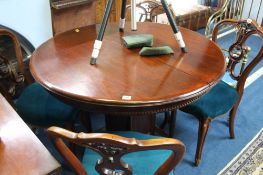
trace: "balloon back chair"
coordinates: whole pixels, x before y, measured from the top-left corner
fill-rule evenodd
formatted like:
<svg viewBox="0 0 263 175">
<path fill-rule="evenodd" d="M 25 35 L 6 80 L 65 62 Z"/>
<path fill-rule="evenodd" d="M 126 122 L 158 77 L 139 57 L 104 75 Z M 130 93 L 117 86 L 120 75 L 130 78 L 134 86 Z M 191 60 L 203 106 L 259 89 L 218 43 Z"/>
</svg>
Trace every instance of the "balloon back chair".
<svg viewBox="0 0 263 175">
<path fill-rule="evenodd" d="M 57 149 L 78 175 L 93 174 L 91 175 L 101 174 L 132 175 L 130 174 L 147 175 L 166 175 L 170 173 L 180 161 L 184 155 L 185 147 L 183 143 L 178 140 L 170 138 L 158 138 L 158 137 L 131 131 L 114 132 L 114 134 L 102 133 L 76 133 L 57 127 L 48 127 L 48 133 L 51 137 Z M 84 156 L 83 154 L 82 162 L 69 150 L 64 141 L 69 141 L 81 146 L 85 147 Z"/>
<path fill-rule="evenodd" d="M 179 109 L 185 112 L 191 114 L 196 117 L 199 121 L 198 139 L 195 158 L 195 162 L 196 166 L 200 163 L 202 155 L 202 151 L 205 140 L 208 130 L 210 122 L 219 116 L 221 116 L 229 112 L 229 128 L 230 138 L 235 138 L 234 129 L 234 124 L 236 112 L 242 98 L 243 93 L 245 84 L 248 76 L 258 63 L 262 60 L 263 56 L 263 47 L 262 45 L 257 53 L 256 52 L 251 61 L 247 59 L 247 55 L 249 51 L 249 47 L 246 45 L 246 41 L 251 37 L 256 37 L 257 35 L 263 44 L 263 30 L 255 21 L 250 19 L 244 20 L 235 20 L 227 19 L 218 23 L 215 27 L 212 35 L 212 39 L 214 42 L 218 42 L 217 38 L 219 33 L 220 28 L 225 27 L 225 25 L 229 25 L 233 27 L 236 32 L 236 36 L 234 41 L 226 52 L 226 59 L 227 61 L 226 70 L 230 75 L 231 78 L 236 81 L 236 85 L 234 86 L 228 84 L 221 80 L 207 94 L 203 96 L 195 102 L 187 106 Z M 173 118 L 171 121 L 175 121 L 175 115 L 170 116 Z M 170 124 L 170 131 L 173 131 L 172 126 L 174 125 Z M 170 135 L 174 135 L 171 132 Z"/>
<path fill-rule="evenodd" d="M 78 114 L 78 110 L 62 102 L 47 92 L 39 83 L 33 82 L 29 71 L 26 71 L 28 67 L 23 63 L 28 61 L 27 58 L 24 58 L 21 50 L 21 46 L 19 41 L 15 34 L 10 31 L 6 29 L 0 29 L 0 40 L 1 46 L 10 45 L 5 47 L 0 47 L 0 91 L 3 95 L 8 101 L 17 111 L 21 118 L 27 123 L 33 127 L 47 127 L 55 125 L 60 126 L 64 126 L 73 129 L 73 124 Z"/>
</svg>

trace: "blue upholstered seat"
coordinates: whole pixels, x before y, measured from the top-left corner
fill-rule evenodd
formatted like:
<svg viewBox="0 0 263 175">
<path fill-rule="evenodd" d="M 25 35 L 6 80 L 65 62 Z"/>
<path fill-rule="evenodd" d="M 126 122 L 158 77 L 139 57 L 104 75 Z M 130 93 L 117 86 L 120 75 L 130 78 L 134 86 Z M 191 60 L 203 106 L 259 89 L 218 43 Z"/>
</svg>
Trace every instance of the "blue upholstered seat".
<svg viewBox="0 0 263 175">
<path fill-rule="evenodd" d="M 153 175 L 154 173 L 157 169 L 168 157 L 171 153 L 171 151 L 167 150 L 150 150 L 152 151 L 147 151 L 131 153 L 126 155 L 124 155 L 122 159 L 133 167 L 133 174 L 136 175 Z M 86 149 L 83 158 L 82 163 L 88 173 L 92 175 L 98 175 L 97 171 L 95 169 L 96 160 L 101 159 L 101 156 L 97 153 L 87 148 Z M 131 131 L 122 131 L 124 132 L 118 131 L 120 132 L 112 132 L 112 134 L 114 134 L 125 137 L 130 138 L 135 138 L 139 140 L 145 140 L 149 139 L 160 138 L 161 137 L 149 135 Z"/>
<path fill-rule="evenodd" d="M 211 89 L 208 93 L 195 102 L 185 107 L 180 109 L 181 110 L 183 111 L 191 114 L 198 117 L 213 118 L 226 113 L 232 108 L 237 100 L 238 96 L 237 92 L 233 87 L 222 81 L 220 81 L 216 86 Z"/>
<path fill-rule="evenodd" d="M 19 97 L 16 102 L 16 107 L 18 113 L 24 121 L 33 125 L 40 126 L 44 127 L 54 125 L 61 126 L 68 122 L 74 121 L 77 115 L 77 110 L 70 106 L 60 101 L 45 90 L 41 85 L 37 83 L 33 83 L 24 89 L 22 93 Z"/>
</svg>

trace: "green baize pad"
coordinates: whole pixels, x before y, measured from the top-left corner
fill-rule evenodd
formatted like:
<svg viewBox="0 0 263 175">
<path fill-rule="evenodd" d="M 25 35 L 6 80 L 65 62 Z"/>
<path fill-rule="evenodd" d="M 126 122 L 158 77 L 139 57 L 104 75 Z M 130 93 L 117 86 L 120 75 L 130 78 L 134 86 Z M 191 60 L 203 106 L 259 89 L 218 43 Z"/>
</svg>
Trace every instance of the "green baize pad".
<svg viewBox="0 0 263 175">
<path fill-rule="evenodd" d="M 149 47 L 151 47 L 153 44 L 153 36 L 149 34 L 140 34 L 136 35 L 130 35 L 122 37 L 123 41 L 125 46 L 130 49 L 133 48 L 146 47 L 144 46 Z"/>
</svg>

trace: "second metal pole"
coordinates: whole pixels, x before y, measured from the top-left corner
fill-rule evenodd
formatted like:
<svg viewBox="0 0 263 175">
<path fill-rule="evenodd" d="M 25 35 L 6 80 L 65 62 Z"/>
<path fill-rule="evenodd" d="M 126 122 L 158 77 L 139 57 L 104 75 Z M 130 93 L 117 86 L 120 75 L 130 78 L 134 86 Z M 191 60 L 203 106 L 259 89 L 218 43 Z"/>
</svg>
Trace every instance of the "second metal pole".
<svg viewBox="0 0 263 175">
<path fill-rule="evenodd" d="M 170 24 L 173 30 L 175 38 L 176 38 L 177 42 L 179 45 L 182 51 L 182 52 L 186 53 L 187 51 L 186 46 L 183 39 L 181 32 L 180 33 L 179 29 L 176 24 L 172 14 L 169 8 L 166 0 L 161 0 L 161 2 L 167 17 Z"/>
<path fill-rule="evenodd" d="M 110 14 L 111 8 L 112 8 L 113 0 L 108 0 L 106 6 L 106 7 L 102 21 L 99 31 L 99 33 L 96 40 L 95 41 L 91 57 L 90 64 L 94 65 L 95 63 L 96 65 L 96 60 L 97 60 L 102 43 L 103 38 L 107 24 Z"/>
</svg>

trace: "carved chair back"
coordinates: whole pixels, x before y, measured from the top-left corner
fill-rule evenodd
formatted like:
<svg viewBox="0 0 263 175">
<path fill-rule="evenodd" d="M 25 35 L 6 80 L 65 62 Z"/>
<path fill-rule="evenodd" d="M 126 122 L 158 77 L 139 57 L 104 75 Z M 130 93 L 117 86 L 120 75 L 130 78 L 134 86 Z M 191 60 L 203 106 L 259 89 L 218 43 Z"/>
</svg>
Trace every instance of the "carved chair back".
<svg viewBox="0 0 263 175">
<path fill-rule="evenodd" d="M 136 20 L 140 22 L 144 22 L 148 21 L 149 22 L 153 22 L 152 15 L 153 17 L 152 12 L 153 12 L 152 10 L 158 7 L 160 8 L 160 6 L 162 7 L 160 2 L 153 0 L 137 0 L 136 3 L 137 3 L 136 6 L 137 19 Z M 126 15 L 125 17 L 127 21 L 130 21 L 131 19 L 131 14 L 130 9 L 131 11 L 131 6 L 129 2 L 128 5 L 126 7 Z"/>
<path fill-rule="evenodd" d="M 10 104 L 14 106 L 13 102 L 13 98 L 17 97 L 18 96 L 20 91 L 22 91 L 23 87 L 31 83 L 33 81 L 32 80 L 30 76 L 25 70 L 25 66 L 23 57 L 20 43 L 16 35 L 10 31 L 6 29 L 0 29 L 0 84 L 0 91 L 3 95 L 9 102 Z M 10 46 L 11 47 L 2 47 L 9 42 Z M 15 52 L 15 55 L 11 54 Z M 11 57 L 16 57 L 14 58 L 9 58 Z"/>
<path fill-rule="evenodd" d="M 220 28 L 225 26 L 226 25 L 230 25 L 234 27 L 236 31 L 236 38 L 233 44 L 232 43 L 227 51 L 227 56 L 228 60 L 226 70 L 230 74 L 231 78 L 237 81 L 237 83 L 236 88 L 239 94 L 242 95 L 247 77 L 248 77 L 251 72 L 255 67 L 263 58 L 263 31 L 262 27 L 258 25 L 256 21 L 250 19 L 244 20 L 236 20 L 228 19 L 220 22 L 216 25 L 214 31 L 213 30 L 212 40 L 216 42 L 217 42 L 217 38 Z M 253 56 L 252 60 L 248 62 L 248 55 L 247 55 L 250 49 L 246 44 L 247 40 L 251 37 L 255 37 L 257 36 L 260 38 L 261 42 L 261 46 L 258 52 Z M 241 63 L 241 66 L 236 66 Z M 239 68 L 239 70 L 238 71 L 235 69 Z"/>
<path fill-rule="evenodd" d="M 262 10 L 263 4 L 263 0 L 256 0 L 258 1 L 250 0 L 220 0 L 218 3 L 218 8 L 221 8 L 211 15 L 209 19 L 206 27 L 205 34 L 208 38 L 211 38 L 212 32 L 214 30 L 214 26 L 219 22 L 225 19 L 236 19 L 236 20 L 244 18 L 249 18 L 253 19 L 263 26 L 262 21 L 263 21 Z M 230 29 L 226 27 L 227 28 L 222 28 L 221 32 L 224 33 L 229 31 Z"/>
<path fill-rule="evenodd" d="M 102 159 L 97 161 L 95 168 L 99 174 L 109 174 L 124 175 L 128 175 L 132 174 L 132 166 L 122 160 L 122 156 L 134 152 L 149 150 L 171 150 L 172 152 L 165 162 L 156 170 L 155 174 L 161 175 L 165 175 L 169 173 L 177 164 L 182 158 L 184 154 L 185 150 L 184 144 L 179 141 L 175 139 L 167 138 L 162 138 L 147 140 L 137 140 L 133 138 L 127 138 L 116 135 L 111 134 L 99 133 L 93 133 L 89 134 L 83 133 L 75 133 L 61 128 L 55 127 L 48 128 L 49 135 L 54 139 L 54 143 L 56 147 L 62 155 L 70 164 L 76 173 L 82 175 L 87 173 L 85 169 L 81 163 L 78 159 L 68 148 L 63 141 L 69 141 L 81 146 L 86 147 L 96 152 L 101 155 Z M 116 171 L 115 170 L 121 171 L 121 173 Z"/>
</svg>

